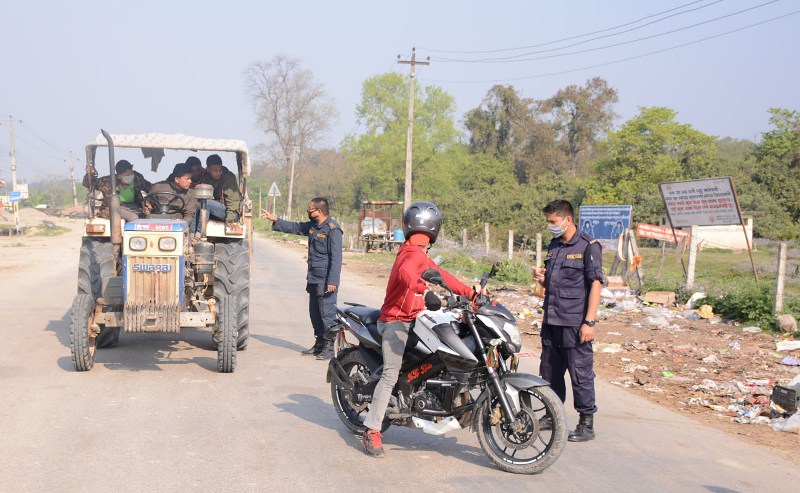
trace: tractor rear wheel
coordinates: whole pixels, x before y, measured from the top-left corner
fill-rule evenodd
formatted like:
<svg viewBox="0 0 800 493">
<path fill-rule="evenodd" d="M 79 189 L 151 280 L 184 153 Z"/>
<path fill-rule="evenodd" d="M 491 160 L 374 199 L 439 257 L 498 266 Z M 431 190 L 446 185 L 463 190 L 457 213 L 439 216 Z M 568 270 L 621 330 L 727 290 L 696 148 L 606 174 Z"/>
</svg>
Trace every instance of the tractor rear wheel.
<svg viewBox="0 0 800 493">
<path fill-rule="evenodd" d="M 93 330 L 95 309 L 96 304 L 91 295 L 80 293 L 76 295 L 73 303 L 70 324 L 70 346 L 73 365 L 77 371 L 86 371 L 91 370 L 94 364 L 95 360 L 96 338 L 93 334 L 97 333 Z"/>
<path fill-rule="evenodd" d="M 224 295 L 228 296 L 235 302 L 236 310 L 235 328 L 237 332 L 236 349 L 241 350 L 246 349 L 249 338 L 249 303 L 250 253 L 249 240 L 236 240 L 228 242 L 219 242 L 215 244 L 214 295 L 219 305 Z M 215 347 L 219 347 L 222 337 L 221 331 L 214 331 L 212 340 Z"/>
<path fill-rule="evenodd" d="M 235 300 L 231 295 L 223 294 L 218 304 L 218 316 L 216 330 L 220 340 L 217 348 L 218 354 L 218 371 L 222 373 L 231 373 L 235 370 L 237 347 L 237 308 Z"/>
<path fill-rule="evenodd" d="M 116 265 L 114 255 L 114 247 L 107 238 L 90 238 L 84 237 L 81 245 L 79 261 L 78 282 L 78 293 L 90 295 L 94 301 L 102 297 L 102 281 L 107 278 L 116 276 Z M 101 327 L 101 330 L 95 341 L 96 347 L 101 348 L 115 347 L 119 342 L 120 331 L 119 327 Z"/>
</svg>

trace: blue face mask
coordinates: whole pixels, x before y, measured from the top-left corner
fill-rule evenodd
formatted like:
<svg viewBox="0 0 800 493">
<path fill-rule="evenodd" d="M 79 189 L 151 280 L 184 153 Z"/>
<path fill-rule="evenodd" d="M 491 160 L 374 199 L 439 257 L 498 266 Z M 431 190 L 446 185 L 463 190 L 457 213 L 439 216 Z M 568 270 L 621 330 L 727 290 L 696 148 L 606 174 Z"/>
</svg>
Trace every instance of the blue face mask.
<svg viewBox="0 0 800 493">
<path fill-rule="evenodd" d="M 558 225 L 549 225 L 547 228 L 553 237 L 554 238 L 559 238 L 563 235 L 564 231 L 562 228 L 566 219 L 565 217 L 564 220 Z"/>
</svg>

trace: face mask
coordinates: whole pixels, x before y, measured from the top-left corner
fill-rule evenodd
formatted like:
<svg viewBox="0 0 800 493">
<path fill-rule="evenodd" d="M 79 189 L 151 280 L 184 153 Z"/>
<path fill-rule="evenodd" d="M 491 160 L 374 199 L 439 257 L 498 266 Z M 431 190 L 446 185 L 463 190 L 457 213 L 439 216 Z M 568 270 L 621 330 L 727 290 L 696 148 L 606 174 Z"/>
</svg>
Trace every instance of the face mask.
<svg viewBox="0 0 800 493">
<path fill-rule="evenodd" d="M 121 179 L 122 183 L 129 185 L 133 183 L 134 179 L 134 175 L 125 175 L 127 176 L 122 176 Z"/>
<path fill-rule="evenodd" d="M 565 219 L 558 225 L 549 225 L 547 228 L 554 238 L 558 238 L 562 236 L 564 232 L 562 229 L 562 227 L 567 218 L 563 218 Z"/>
</svg>

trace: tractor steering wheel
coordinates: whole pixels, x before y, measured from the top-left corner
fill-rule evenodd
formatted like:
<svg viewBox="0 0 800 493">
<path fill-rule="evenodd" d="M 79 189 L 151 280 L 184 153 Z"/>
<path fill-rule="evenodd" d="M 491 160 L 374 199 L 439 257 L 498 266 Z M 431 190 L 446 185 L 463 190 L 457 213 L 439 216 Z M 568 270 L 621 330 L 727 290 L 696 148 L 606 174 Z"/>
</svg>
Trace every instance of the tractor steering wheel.
<svg viewBox="0 0 800 493">
<path fill-rule="evenodd" d="M 182 213 L 185 207 L 185 202 L 184 198 L 174 192 L 166 191 L 161 191 L 157 192 L 152 192 L 147 195 L 144 202 L 152 207 L 150 214 L 163 214 L 167 215 L 172 214 Z"/>
</svg>

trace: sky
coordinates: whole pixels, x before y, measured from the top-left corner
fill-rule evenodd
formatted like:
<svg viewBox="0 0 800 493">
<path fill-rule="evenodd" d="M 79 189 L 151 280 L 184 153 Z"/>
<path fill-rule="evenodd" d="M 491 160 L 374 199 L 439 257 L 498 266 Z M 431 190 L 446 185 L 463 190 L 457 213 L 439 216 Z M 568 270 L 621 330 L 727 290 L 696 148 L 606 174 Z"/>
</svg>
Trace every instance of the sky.
<svg viewBox="0 0 800 493">
<path fill-rule="evenodd" d="M 72 151 L 79 180 L 85 163 L 84 146 L 103 128 L 113 134 L 160 132 L 245 140 L 252 149 L 266 138 L 255 126 L 254 109 L 245 94 L 243 72 L 253 61 L 266 61 L 280 54 L 298 59 L 334 102 L 340 115 L 323 143 L 335 147 L 345 135 L 359 131 L 355 113 L 365 79 L 391 71 L 409 74 L 409 66 L 395 63 L 399 54 L 406 61 L 415 46 L 419 61 L 431 57 L 429 66 L 418 66 L 418 84 L 440 86 L 456 99 L 458 125 L 467 111 L 478 106 L 493 84 L 511 84 L 526 98 L 545 99 L 568 85 L 580 85 L 599 75 L 619 92 L 617 128 L 644 106 L 665 106 L 678 112 L 677 120 L 710 135 L 754 140 L 770 129 L 768 108 L 776 107 L 800 110 L 800 55 L 796 34 L 800 29 L 800 0 L 576 0 L 572 1 L 516 0 L 492 2 L 468 0 L 344 1 L 172 1 L 0 0 L 0 177 L 10 182 L 9 116 L 13 116 L 18 182 L 69 175 L 68 159 Z M 137 170 L 146 171 L 143 158 L 130 156 Z"/>
</svg>

